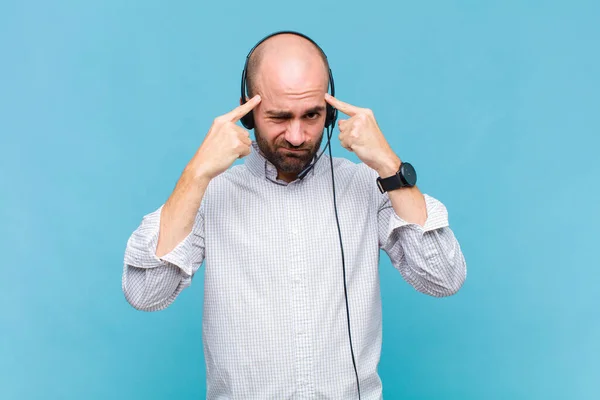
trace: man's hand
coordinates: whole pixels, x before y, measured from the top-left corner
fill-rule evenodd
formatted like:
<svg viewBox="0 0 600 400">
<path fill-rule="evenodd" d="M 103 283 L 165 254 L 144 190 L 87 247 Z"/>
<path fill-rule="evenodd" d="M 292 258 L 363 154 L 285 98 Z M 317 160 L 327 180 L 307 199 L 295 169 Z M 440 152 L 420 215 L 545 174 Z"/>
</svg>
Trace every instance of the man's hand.
<svg viewBox="0 0 600 400">
<path fill-rule="evenodd" d="M 324 98 L 331 105 L 351 117 L 347 120 L 339 120 L 340 133 L 339 138 L 343 147 L 355 153 L 367 165 L 379 173 L 380 177 L 384 178 L 394 175 L 399 168 L 401 161 L 391 148 L 380 129 L 371 110 L 354 106 L 336 99 L 327 93 Z M 424 226 L 427 219 L 427 211 L 425 199 L 418 188 L 414 187 L 391 191 L 388 194 L 393 207 L 396 214 L 404 220 Z"/>
<path fill-rule="evenodd" d="M 250 133 L 235 123 L 260 103 L 261 99 L 259 95 L 256 95 L 246 103 L 237 107 L 231 111 L 214 119 L 213 123 L 210 128 L 202 144 L 188 165 L 188 169 L 192 169 L 196 175 L 201 176 L 210 180 L 223 172 L 233 164 L 236 159 L 245 157 L 250 154 L 251 148 Z"/>
<path fill-rule="evenodd" d="M 339 120 L 338 124 L 340 132 L 339 139 L 344 148 L 355 153 L 361 161 L 379 173 L 380 176 L 384 178 L 395 174 L 400 166 L 400 159 L 394 152 L 385 138 L 378 125 L 372 111 L 369 109 L 357 107 L 341 101 L 326 93 L 324 98 L 329 104 L 350 117 L 348 120 Z"/>
</svg>

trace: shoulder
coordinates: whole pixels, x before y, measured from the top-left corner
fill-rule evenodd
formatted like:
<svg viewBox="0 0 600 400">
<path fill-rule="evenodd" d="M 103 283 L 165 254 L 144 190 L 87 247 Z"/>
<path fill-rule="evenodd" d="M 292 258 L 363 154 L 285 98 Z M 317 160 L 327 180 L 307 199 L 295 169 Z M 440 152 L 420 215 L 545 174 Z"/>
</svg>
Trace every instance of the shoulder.
<svg viewBox="0 0 600 400">
<path fill-rule="evenodd" d="M 230 201 L 233 193 L 239 193 L 240 189 L 246 190 L 251 189 L 257 185 L 253 175 L 247 167 L 242 164 L 238 165 L 235 165 L 213 178 L 211 180 L 208 185 L 204 194 L 202 203 L 206 206 L 206 203 L 214 204 L 217 203 L 226 203 Z"/>
</svg>

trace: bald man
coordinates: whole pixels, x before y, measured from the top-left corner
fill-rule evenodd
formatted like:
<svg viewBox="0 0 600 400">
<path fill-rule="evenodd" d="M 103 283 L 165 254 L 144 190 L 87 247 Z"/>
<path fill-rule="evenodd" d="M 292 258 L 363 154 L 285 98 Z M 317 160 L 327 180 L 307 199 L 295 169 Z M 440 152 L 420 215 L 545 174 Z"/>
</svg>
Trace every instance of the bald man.
<svg viewBox="0 0 600 400">
<path fill-rule="evenodd" d="M 291 32 L 269 37 L 254 50 L 248 64 L 248 97 L 238 107 L 216 118 L 197 151 L 186 166 L 168 200 L 156 210 L 144 216 L 127 243 L 122 287 L 128 302 L 138 310 L 159 311 L 171 305 L 204 263 L 203 341 L 206 366 L 208 399 L 358 399 L 382 399 L 382 384 L 377 371 L 381 346 L 381 306 L 378 269 L 380 250 L 384 251 L 404 279 L 418 291 L 436 298 L 456 294 L 466 278 L 466 264 L 458 242 L 449 226 L 446 207 L 438 200 L 423 193 L 405 177 L 403 186 L 386 189 L 377 184 L 378 179 L 394 179 L 408 163 L 402 161 L 386 140 L 370 110 L 348 104 L 328 94 L 329 67 L 325 56 L 312 41 Z M 322 141 L 328 103 L 347 116 L 338 123 L 342 147 L 356 154 L 362 163 L 354 163 L 344 158 L 316 157 Z M 237 122 L 250 112 L 253 117 L 255 141 Z M 231 166 L 238 158 L 244 158 L 243 164 Z M 309 172 L 301 178 L 297 176 L 309 166 Z M 331 184 L 335 185 L 335 209 Z"/>
</svg>

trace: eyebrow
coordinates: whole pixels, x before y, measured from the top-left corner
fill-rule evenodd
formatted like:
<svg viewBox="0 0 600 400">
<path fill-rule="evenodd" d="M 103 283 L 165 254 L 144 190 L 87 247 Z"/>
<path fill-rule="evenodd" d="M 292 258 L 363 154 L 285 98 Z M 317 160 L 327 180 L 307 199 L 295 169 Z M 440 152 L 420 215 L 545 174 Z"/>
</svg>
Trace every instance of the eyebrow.
<svg viewBox="0 0 600 400">
<path fill-rule="evenodd" d="M 289 111 L 284 110 L 280 110 L 274 109 L 276 110 L 266 110 L 265 113 L 267 116 L 283 118 L 291 118 L 293 115 L 293 113 Z M 315 106 L 308 109 L 303 114 L 319 113 L 324 111 L 326 107 L 318 105 L 320 106 Z"/>
</svg>

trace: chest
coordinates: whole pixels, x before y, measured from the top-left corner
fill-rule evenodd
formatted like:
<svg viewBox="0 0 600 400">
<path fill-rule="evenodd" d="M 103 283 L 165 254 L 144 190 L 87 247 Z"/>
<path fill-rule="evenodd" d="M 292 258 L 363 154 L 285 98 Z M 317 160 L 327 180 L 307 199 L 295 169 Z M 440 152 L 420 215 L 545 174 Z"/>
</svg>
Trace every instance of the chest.
<svg viewBox="0 0 600 400">
<path fill-rule="evenodd" d="M 225 190 L 211 198 L 211 204 L 207 207 L 205 240 L 207 265 L 219 263 L 219 268 L 258 269 L 276 277 L 283 268 L 306 268 L 308 273 L 319 274 L 321 269 L 340 265 L 340 231 L 343 242 L 345 257 L 350 259 L 365 246 L 372 246 L 376 241 L 376 216 L 365 195 L 356 189 L 339 185 L 336 189 L 336 209 L 331 187 L 306 187 L 292 186 L 274 186 L 261 190 Z"/>
</svg>

